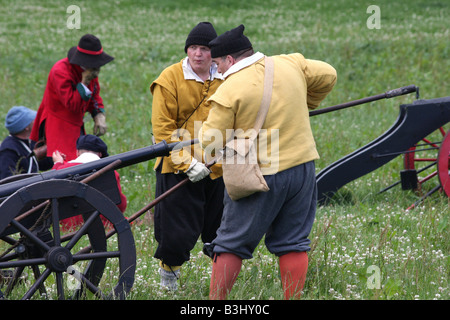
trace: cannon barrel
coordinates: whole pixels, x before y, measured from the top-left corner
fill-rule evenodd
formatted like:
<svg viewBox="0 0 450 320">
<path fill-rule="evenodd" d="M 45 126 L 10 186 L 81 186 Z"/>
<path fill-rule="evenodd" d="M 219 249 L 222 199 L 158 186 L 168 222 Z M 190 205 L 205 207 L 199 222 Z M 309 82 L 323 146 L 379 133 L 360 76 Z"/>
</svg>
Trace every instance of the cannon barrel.
<svg viewBox="0 0 450 320">
<path fill-rule="evenodd" d="M 383 99 L 387 99 L 411 93 L 416 91 L 416 98 L 419 99 L 419 88 L 413 84 L 408 86 L 402 87 L 395 89 L 390 90 L 384 93 L 352 101 L 333 106 L 311 111 L 309 112 L 309 116 L 313 116 L 334 111 L 363 104 L 374 101 Z"/>
<path fill-rule="evenodd" d="M 165 141 L 152 145 L 138 149 L 107 157 L 87 163 L 59 170 L 52 170 L 41 173 L 31 177 L 18 180 L 0 185 L 0 201 L 12 194 L 16 191 L 25 186 L 41 181 L 55 179 L 68 179 L 77 176 L 85 175 L 96 171 L 120 159 L 121 163 L 115 168 L 117 169 L 125 167 L 152 159 L 161 156 L 168 156 L 170 152 L 198 142 L 198 139 L 193 139 L 188 141 L 171 143 L 169 144 Z"/>
</svg>

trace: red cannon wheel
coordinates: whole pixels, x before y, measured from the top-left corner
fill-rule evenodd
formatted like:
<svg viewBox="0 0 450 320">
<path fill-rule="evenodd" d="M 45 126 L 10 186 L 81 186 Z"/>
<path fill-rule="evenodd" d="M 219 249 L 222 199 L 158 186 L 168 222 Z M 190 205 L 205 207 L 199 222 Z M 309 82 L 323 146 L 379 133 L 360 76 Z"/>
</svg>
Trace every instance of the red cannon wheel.
<svg viewBox="0 0 450 320">
<path fill-rule="evenodd" d="M 404 156 L 404 170 L 412 170 L 416 172 L 424 171 L 429 168 L 434 166 L 438 159 L 436 156 L 419 156 L 420 152 L 418 151 L 437 150 L 440 148 L 440 138 L 445 136 L 445 131 L 442 127 L 433 133 L 433 141 L 431 137 L 423 138 L 420 143 L 410 148 Z M 422 184 L 437 176 L 438 172 L 436 170 L 424 176 L 417 176 L 417 188 L 413 188 L 420 191 L 422 190 Z M 419 165 L 424 167 L 418 169 Z"/>
<path fill-rule="evenodd" d="M 450 157 L 450 130 L 446 132 L 442 127 L 433 134 L 433 141 L 429 137 L 422 139 L 422 143 L 418 144 L 410 149 L 404 156 L 404 163 L 405 171 L 411 171 L 416 172 L 416 174 L 421 172 L 436 165 L 436 170 L 435 170 L 422 178 L 417 178 L 417 186 L 415 189 L 422 192 L 422 184 L 432 178 L 438 176 L 439 184 L 426 193 L 417 201 L 406 209 L 409 210 L 415 207 L 426 198 L 435 192 L 442 190 L 449 198 L 450 196 L 449 157 Z M 419 145 L 421 147 L 421 151 L 426 151 L 431 149 L 437 149 L 438 153 L 437 157 L 432 156 L 430 157 L 417 157 Z M 416 171 L 416 165 L 421 162 L 422 163 L 426 163 L 426 166 Z M 438 135 L 443 137 L 443 140 L 438 142 L 432 142 L 437 140 Z"/>
<path fill-rule="evenodd" d="M 439 152 L 437 165 L 438 171 L 438 175 L 441 186 L 446 195 L 450 198 L 450 140 L 450 129 L 446 135 L 443 141 Z"/>
</svg>

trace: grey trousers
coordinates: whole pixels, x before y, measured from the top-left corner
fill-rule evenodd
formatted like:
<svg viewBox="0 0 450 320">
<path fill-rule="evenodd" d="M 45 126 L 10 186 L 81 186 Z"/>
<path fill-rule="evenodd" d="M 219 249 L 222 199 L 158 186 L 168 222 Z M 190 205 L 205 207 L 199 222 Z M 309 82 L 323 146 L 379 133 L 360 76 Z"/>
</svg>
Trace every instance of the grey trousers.
<svg viewBox="0 0 450 320">
<path fill-rule="evenodd" d="M 313 161 L 279 172 L 274 175 L 264 176 L 270 189 L 268 192 L 255 193 L 248 197 L 235 201 L 231 200 L 225 189 L 224 196 L 224 210 L 222 220 L 215 239 L 212 243 L 214 253 L 226 252 L 235 254 L 244 259 L 250 259 L 256 247 L 265 235 L 265 243 L 269 251 L 278 256 L 293 251 L 309 251 L 310 240 L 308 239 L 315 217 L 317 198 L 317 190 L 315 174 L 315 165 Z"/>
</svg>

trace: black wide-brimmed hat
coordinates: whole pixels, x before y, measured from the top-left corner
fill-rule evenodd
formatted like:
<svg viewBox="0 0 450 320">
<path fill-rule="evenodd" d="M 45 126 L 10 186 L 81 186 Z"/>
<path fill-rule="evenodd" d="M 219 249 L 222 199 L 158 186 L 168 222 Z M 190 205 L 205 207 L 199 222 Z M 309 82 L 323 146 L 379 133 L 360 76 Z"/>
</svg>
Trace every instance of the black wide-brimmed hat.
<svg viewBox="0 0 450 320">
<path fill-rule="evenodd" d="M 251 48 L 252 46 L 251 42 L 243 33 L 245 28 L 243 24 L 235 28 L 228 31 L 217 37 L 208 44 L 211 49 L 211 57 L 214 58 L 225 56 L 242 50 Z"/>
<path fill-rule="evenodd" d="M 112 61 L 114 58 L 104 52 L 100 40 L 92 34 L 85 34 L 79 41 L 78 45 L 71 48 L 68 52 L 68 58 L 70 63 L 85 67 L 86 68 L 98 68 Z"/>
</svg>

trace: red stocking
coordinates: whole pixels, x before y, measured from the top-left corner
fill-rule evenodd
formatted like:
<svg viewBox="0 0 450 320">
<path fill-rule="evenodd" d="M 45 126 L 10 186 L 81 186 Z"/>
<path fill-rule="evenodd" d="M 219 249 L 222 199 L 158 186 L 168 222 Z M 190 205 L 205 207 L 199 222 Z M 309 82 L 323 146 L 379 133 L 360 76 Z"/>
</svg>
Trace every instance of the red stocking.
<svg viewBox="0 0 450 320">
<path fill-rule="evenodd" d="M 289 299 L 293 297 L 296 299 L 300 299 L 303 288 L 305 282 L 308 265 L 308 257 L 306 252 L 290 252 L 290 253 L 283 255 L 279 257 L 279 261 L 282 284 L 283 284 L 284 295 L 285 299 Z"/>
<path fill-rule="evenodd" d="M 242 263 L 242 259 L 236 255 L 229 253 L 221 253 L 218 255 L 216 255 L 214 260 L 210 285 L 210 294 L 209 296 L 211 300 L 222 300 L 226 299 L 227 295 L 231 290 L 238 275 L 240 271 Z"/>
</svg>

